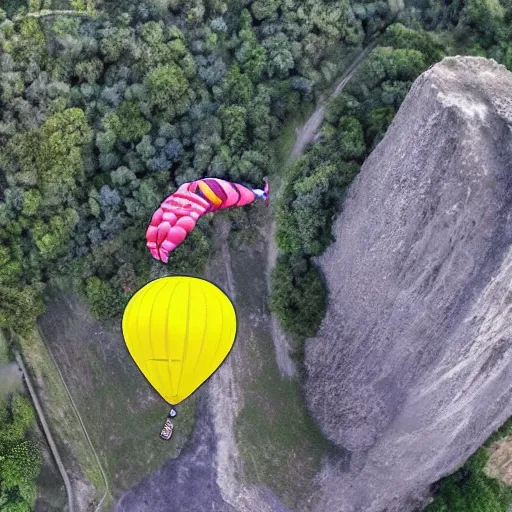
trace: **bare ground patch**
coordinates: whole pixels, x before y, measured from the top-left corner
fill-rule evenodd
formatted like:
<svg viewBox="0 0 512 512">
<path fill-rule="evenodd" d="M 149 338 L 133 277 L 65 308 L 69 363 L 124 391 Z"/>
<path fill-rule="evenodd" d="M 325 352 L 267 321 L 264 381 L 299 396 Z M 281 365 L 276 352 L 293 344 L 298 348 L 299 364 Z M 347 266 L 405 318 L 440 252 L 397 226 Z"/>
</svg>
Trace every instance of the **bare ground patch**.
<svg viewBox="0 0 512 512">
<path fill-rule="evenodd" d="M 489 449 L 491 455 L 487 463 L 486 471 L 490 476 L 498 479 L 504 482 L 509 486 L 512 487 L 512 436 L 509 436 L 492 444 Z"/>
</svg>

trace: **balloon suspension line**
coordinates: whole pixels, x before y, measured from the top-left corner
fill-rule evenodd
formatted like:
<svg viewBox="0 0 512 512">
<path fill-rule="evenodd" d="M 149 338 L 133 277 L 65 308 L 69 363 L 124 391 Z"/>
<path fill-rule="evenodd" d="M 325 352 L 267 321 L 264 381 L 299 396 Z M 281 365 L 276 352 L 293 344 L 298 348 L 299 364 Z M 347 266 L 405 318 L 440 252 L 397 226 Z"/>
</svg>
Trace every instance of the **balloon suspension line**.
<svg viewBox="0 0 512 512">
<path fill-rule="evenodd" d="M 171 408 L 169 412 L 162 429 L 160 433 L 160 439 L 167 441 L 171 439 L 174 427 L 172 420 L 174 418 L 177 416 L 177 412 L 173 405 Z"/>
</svg>

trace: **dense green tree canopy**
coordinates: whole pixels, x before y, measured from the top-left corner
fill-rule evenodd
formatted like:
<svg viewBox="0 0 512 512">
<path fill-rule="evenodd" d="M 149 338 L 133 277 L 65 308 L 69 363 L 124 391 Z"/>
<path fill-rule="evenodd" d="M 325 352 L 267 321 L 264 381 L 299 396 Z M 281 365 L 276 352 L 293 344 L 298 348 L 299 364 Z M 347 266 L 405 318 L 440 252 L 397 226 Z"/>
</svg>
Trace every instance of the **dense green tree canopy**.
<svg viewBox="0 0 512 512">
<path fill-rule="evenodd" d="M 0 403 L 0 507 L 2 511 L 31 511 L 36 498 L 36 489 L 35 480 L 39 474 L 41 463 L 41 458 L 38 447 L 32 441 L 27 439 L 27 434 L 34 424 L 35 419 L 33 410 L 27 398 L 21 395 L 13 395 L 8 404 Z"/>
</svg>

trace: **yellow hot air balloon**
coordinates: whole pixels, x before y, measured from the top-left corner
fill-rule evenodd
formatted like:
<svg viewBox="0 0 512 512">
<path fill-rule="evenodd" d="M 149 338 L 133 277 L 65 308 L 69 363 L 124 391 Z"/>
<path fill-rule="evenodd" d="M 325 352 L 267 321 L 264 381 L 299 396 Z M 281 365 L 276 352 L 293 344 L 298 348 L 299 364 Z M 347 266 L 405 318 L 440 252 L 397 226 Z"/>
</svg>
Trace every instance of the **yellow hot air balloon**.
<svg viewBox="0 0 512 512">
<path fill-rule="evenodd" d="M 158 279 L 149 283 L 135 293 L 129 302 L 123 315 L 122 328 L 125 342 L 132 357 L 146 378 L 164 399 L 171 405 L 176 405 L 189 396 L 217 370 L 232 348 L 236 335 L 237 322 L 235 310 L 229 298 L 219 288 L 208 281 L 198 278 L 182 276 L 172 276 Z"/>
</svg>

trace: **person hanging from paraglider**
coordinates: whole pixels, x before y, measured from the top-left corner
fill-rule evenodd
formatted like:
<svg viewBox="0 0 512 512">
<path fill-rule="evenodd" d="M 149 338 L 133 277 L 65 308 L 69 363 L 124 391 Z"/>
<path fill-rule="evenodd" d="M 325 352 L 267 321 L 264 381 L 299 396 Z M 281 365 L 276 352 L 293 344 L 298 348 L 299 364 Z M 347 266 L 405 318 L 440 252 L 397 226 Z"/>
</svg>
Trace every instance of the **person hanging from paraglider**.
<svg viewBox="0 0 512 512">
<path fill-rule="evenodd" d="M 184 241 L 189 232 L 193 230 L 199 218 L 205 214 L 228 208 L 244 206 L 253 202 L 258 198 L 263 199 L 268 207 L 269 185 L 267 179 L 264 179 L 265 184 L 263 189 L 255 189 L 217 178 L 204 178 L 182 184 L 176 191 L 165 199 L 153 215 L 146 232 L 147 246 L 154 258 L 167 264 L 171 252 Z"/>
</svg>

